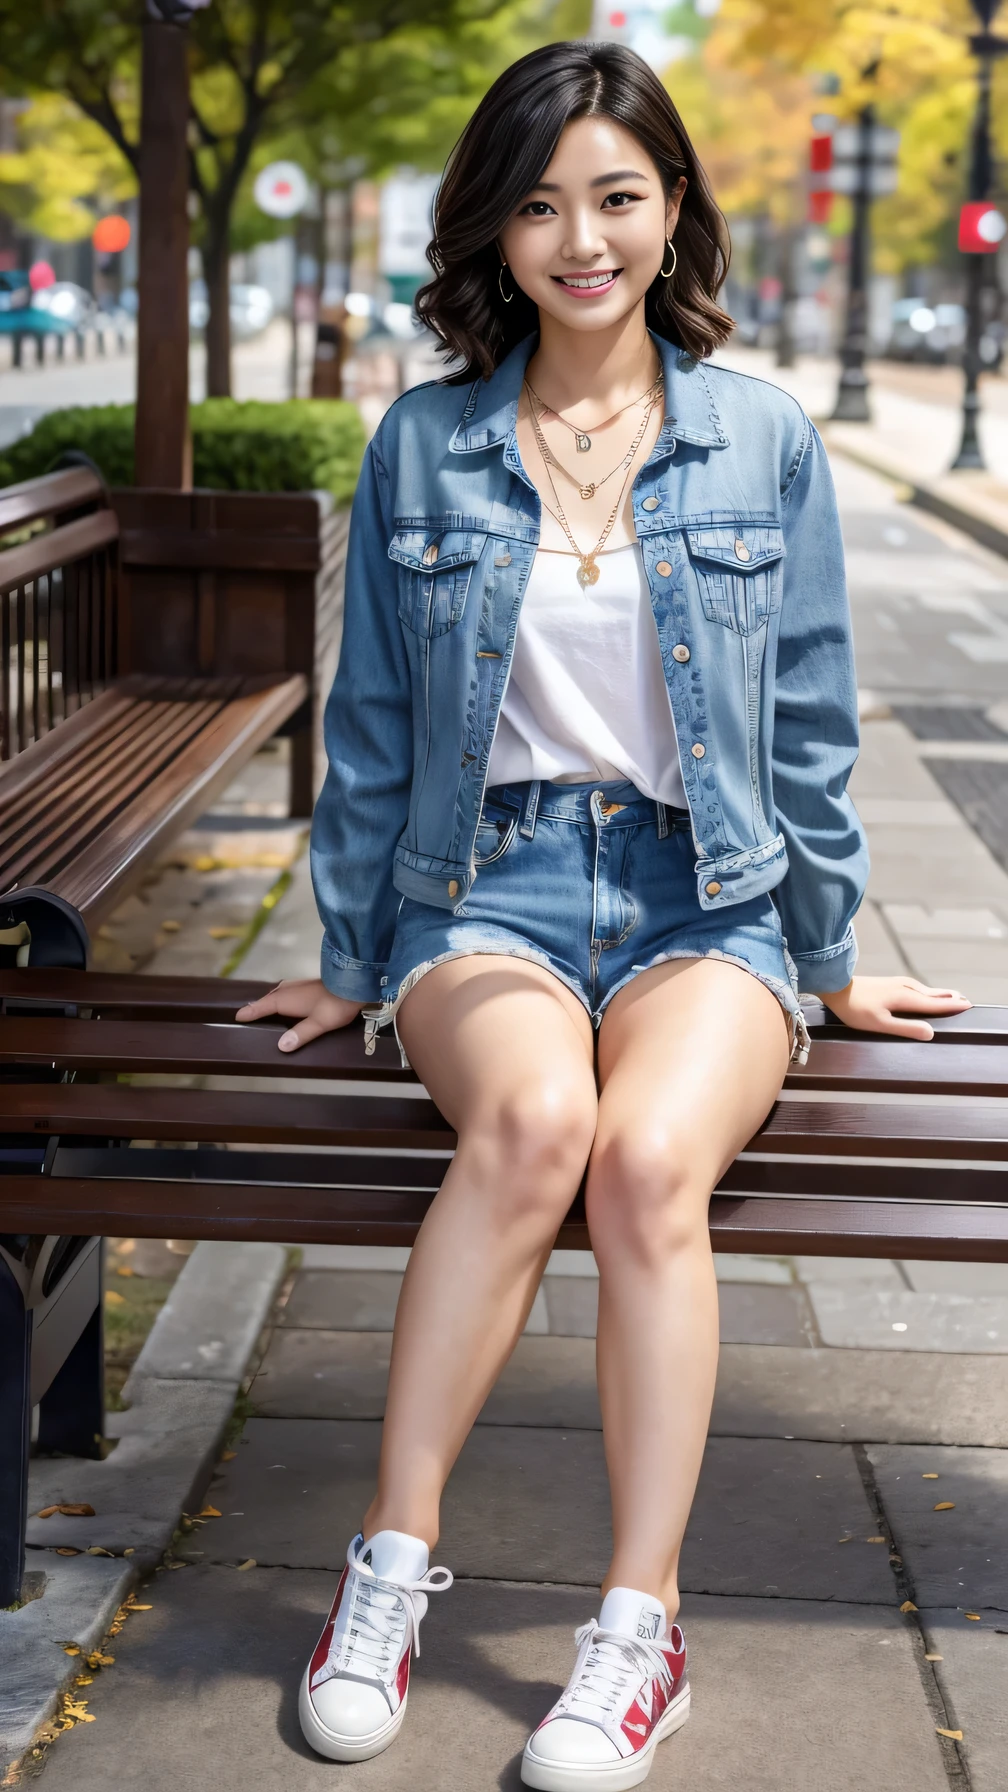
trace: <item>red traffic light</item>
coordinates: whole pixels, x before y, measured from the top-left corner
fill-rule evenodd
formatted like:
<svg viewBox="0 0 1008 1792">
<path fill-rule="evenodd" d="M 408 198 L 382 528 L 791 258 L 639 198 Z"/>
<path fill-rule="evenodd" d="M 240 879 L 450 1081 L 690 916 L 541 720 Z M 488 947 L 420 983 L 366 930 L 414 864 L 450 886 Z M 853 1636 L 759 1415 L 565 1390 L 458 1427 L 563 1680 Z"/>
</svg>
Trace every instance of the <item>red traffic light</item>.
<svg viewBox="0 0 1008 1792">
<path fill-rule="evenodd" d="M 809 169 L 813 173 L 828 173 L 832 167 L 833 149 L 832 134 L 823 134 L 813 136 L 810 143 Z"/>
<path fill-rule="evenodd" d="M 129 222 L 124 216 L 113 214 L 101 219 L 96 225 L 92 234 L 93 247 L 100 253 L 107 254 L 120 253 L 128 246 L 131 234 Z"/>
<path fill-rule="evenodd" d="M 989 201 L 974 201 L 963 204 L 960 213 L 958 239 L 959 250 L 966 253 L 995 253 L 1008 231 L 1008 223 L 1000 210 Z"/>
</svg>

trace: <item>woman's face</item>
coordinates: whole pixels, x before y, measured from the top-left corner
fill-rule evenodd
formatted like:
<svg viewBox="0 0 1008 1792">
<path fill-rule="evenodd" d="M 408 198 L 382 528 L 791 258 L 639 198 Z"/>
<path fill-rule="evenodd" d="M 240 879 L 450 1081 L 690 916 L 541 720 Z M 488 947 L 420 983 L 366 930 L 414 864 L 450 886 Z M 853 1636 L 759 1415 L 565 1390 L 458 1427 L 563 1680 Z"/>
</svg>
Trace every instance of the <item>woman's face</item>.
<svg viewBox="0 0 1008 1792">
<path fill-rule="evenodd" d="M 608 329 L 640 304 L 663 264 L 667 236 L 672 238 L 686 181 L 683 177 L 667 200 L 658 169 L 633 133 L 607 117 L 595 116 L 575 120 L 564 129 L 555 152 L 539 183 L 528 193 L 497 238 L 514 282 L 543 312 L 569 328 L 582 331 Z"/>
</svg>

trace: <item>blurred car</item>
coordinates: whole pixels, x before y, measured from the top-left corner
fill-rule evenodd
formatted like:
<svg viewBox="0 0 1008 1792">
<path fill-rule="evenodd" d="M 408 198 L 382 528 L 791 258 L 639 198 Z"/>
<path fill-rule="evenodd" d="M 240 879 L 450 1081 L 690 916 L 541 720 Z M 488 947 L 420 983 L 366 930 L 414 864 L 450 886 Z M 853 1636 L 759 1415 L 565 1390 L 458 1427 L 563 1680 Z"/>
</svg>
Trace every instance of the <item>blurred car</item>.
<svg viewBox="0 0 1008 1792">
<path fill-rule="evenodd" d="M 93 320 L 97 310 L 94 299 L 88 290 L 72 282 L 57 282 L 32 293 L 26 272 L 18 270 L 0 274 L 0 333 L 41 337 L 52 335 L 64 336 L 87 327 Z"/>
<path fill-rule="evenodd" d="M 274 312 L 273 300 L 267 288 L 255 284 L 235 283 L 230 286 L 230 318 L 232 339 L 238 341 L 246 340 L 260 333 L 271 322 Z M 209 304 L 205 282 L 200 279 L 191 282 L 189 292 L 189 318 L 190 330 L 195 333 L 204 331 L 209 315 Z"/>
<path fill-rule="evenodd" d="M 962 304 L 947 302 L 928 305 L 919 297 L 895 301 L 892 308 L 892 331 L 885 353 L 890 358 L 935 364 L 960 363 L 966 338 L 967 314 Z M 1003 327 L 997 319 L 986 325 L 980 341 L 980 354 L 983 365 L 993 370 L 999 368 L 1003 353 Z"/>
<path fill-rule="evenodd" d="M 97 308 L 93 295 L 85 288 L 73 282 L 58 281 L 35 292 L 32 296 L 30 309 L 41 313 L 73 330 L 85 328 L 93 321 Z"/>
</svg>

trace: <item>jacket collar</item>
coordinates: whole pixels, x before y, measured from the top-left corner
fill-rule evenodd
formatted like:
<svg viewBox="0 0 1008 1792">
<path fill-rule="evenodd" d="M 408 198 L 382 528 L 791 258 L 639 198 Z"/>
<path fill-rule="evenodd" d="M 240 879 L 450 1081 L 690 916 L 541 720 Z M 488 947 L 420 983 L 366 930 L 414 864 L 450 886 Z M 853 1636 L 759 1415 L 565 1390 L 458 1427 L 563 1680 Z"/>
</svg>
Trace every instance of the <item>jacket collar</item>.
<svg viewBox="0 0 1008 1792">
<path fill-rule="evenodd" d="M 729 439 L 717 408 L 704 365 L 686 354 L 678 346 L 651 332 L 662 362 L 665 386 L 665 418 L 653 453 L 672 446 L 675 440 L 713 448 L 728 446 Z M 519 398 L 526 368 L 538 340 L 534 333 L 517 344 L 488 380 L 477 379 L 470 388 L 463 414 L 448 446 L 453 453 L 473 452 L 505 443 L 514 435 Z"/>
</svg>

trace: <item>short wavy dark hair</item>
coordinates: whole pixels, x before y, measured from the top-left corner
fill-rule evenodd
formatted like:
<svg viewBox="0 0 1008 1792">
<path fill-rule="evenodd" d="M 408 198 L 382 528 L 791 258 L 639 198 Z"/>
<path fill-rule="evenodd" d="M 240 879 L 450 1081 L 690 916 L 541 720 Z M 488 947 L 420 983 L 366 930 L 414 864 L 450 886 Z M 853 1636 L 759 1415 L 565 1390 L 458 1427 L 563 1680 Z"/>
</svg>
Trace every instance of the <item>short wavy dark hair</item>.
<svg viewBox="0 0 1008 1792">
<path fill-rule="evenodd" d="M 699 359 L 712 353 L 731 333 L 733 322 L 716 301 L 728 269 L 731 243 L 726 225 L 675 105 L 653 71 L 636 53 L 616 43 L 556 42 L 526 55 L 502 73 L 481 101 L 450 156 L 434 207 L 434 237 L 426 252 L 435 277 L 417 293 L 417 315 L 438 336 L 445 351 L 465 364 L 448 376 L 450 382 L 490 376 L 514 345 L 538 326 L 537 306 L 518 288 L 507 305 L 499 292 L 500 258 L 495 239 L 530 189 L 541 179 L 567 123 L 586 116 L 607 116 L 633 133 L 658 167 L 667 195 L 683 175 L 688 180 L 676 230 L 677 266 L 671 279 L 656 278 L 645 298 L 648 325 Z"/>
</svg>

